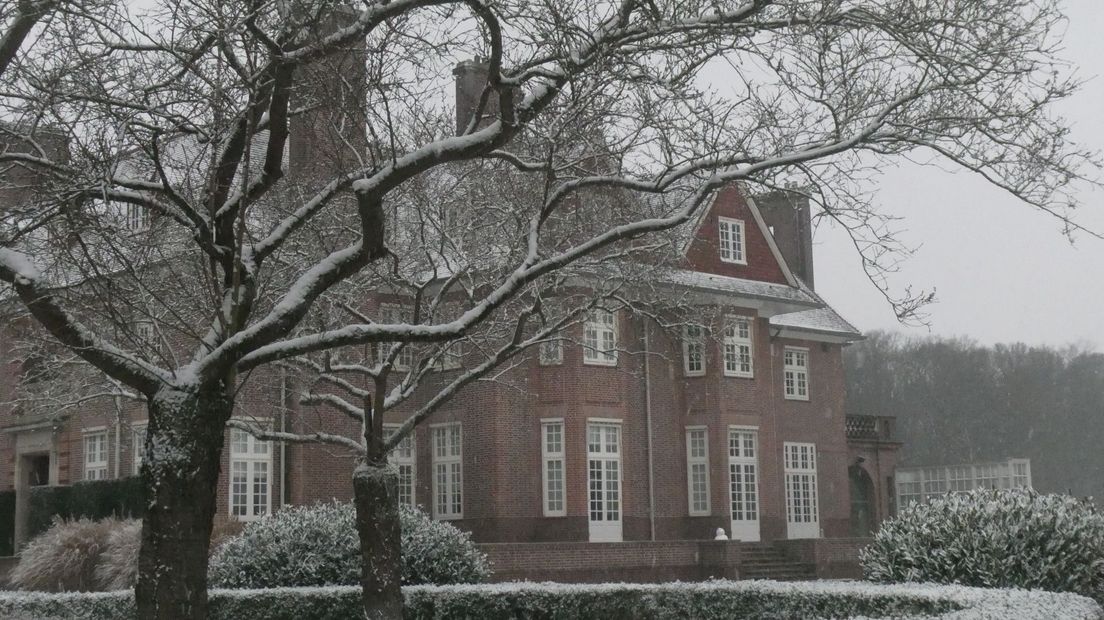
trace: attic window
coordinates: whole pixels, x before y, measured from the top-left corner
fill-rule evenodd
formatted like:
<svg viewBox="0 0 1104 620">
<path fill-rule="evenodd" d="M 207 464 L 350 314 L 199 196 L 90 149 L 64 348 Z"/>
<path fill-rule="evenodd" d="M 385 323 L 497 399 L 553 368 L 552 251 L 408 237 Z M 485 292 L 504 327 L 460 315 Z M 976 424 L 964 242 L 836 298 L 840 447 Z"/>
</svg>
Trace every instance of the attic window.
<svg viewBox="0 0 1104 620">
<path fill-rule="evenodd" d="M 720 259 L 724 262 L 742 264 L 746 265 L 744 221 L 720 217 L 718 221 Z"/>
</svg>

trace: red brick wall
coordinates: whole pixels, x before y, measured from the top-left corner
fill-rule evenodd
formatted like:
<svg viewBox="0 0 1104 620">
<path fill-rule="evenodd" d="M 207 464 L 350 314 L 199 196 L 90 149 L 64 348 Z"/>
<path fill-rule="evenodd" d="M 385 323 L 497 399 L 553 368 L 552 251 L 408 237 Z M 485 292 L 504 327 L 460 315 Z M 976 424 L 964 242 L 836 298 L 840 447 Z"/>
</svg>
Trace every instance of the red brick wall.
<svg viewBox="0 0 1104 620">
<path fill-rule="evenodd" d="M 780 266 L 770 250 L 767 240 L 758 226 L 743 196 L 733 184 L 719 190 L 708 212 L 703 217 L 696 235 L 688 248 L 685 259 L 686 266 L 691 269 L 728 276 L 779 283 L 786 283 L 785 277 Z M 724 262 L 720 259 L 718 250 L 719 238 L 717 223 L 719 216 L 741 220 L 744 224 L 747 260 L 745 265 Z"/>
<path fill-rule="evenodd" d="M 861 550 L 873 541 L 869 538 L 827 538 L 781 541 L 775 544 L 784 549 L 789 557 L 796 561 L 815 564 L 817 579 L 852 579 L 861 578 L 862 573 L 858 558 Z"/>
<path fill-rule="evenodd" d="M 471 531 L 478 542 L 586 541 L 588 537 L 587 519 L 586 424 L 590 417 L 622 421 L 623 539 L 645 541 L 652 536 L 648 502 L 647 429 L 644 401 L 643 325 L 622 315 L 618 320 L 621 351 L 617 367 L 583 365 L 581 347 L 565 344 L 563 365 L 539 366 L 534 360 L 509 372 L 496 382 L 473 384 L 427 423 L 463 422 L 464 484 L 464 517 L 454 523 Z M 727 433 L 729 424 L 759 428 L 761 525 L 764 541 L 786 537 L 782 475 L 782 441 L 817 443 L 820 516 L 825 536 L 847 535 L 849 519 L 846 446 L 844 432 L 840 346 L 770 339 L 765 318 L 754 326 L 755 378 L 746 379 L 721 376 L 720 343 L 709 339 L 706 376 L 684 378 L 679 339 L 653 329 L 649 334 L 656 536 L 659 540 L 711 539 L 717 526 L 728 530 Z M 567 517 L 542 516 L 541 418 L 563 418 L 565 427 Z M 688 516 L 685 439 L 687 425 L 706 425 L 709 430 L 712 516 Z M 810 401 L 787 401 L 782 398 L 782 346 L 796 344 L 810 349 Z M 344 487 L 349 465 L 317 467 L 299 462 L 312 448 L 302 448 L 290 457 L 300 485 L 311 489 L 330 488 L 336 478 Z M 428 424 L 417 432 L 418 503 L 430 508 L 432 483 Z M 401 421 L 402 412 L 394 412 L 394 421 Z M 750 309 L 732 311 L 755 315 Z"/>
</svg>

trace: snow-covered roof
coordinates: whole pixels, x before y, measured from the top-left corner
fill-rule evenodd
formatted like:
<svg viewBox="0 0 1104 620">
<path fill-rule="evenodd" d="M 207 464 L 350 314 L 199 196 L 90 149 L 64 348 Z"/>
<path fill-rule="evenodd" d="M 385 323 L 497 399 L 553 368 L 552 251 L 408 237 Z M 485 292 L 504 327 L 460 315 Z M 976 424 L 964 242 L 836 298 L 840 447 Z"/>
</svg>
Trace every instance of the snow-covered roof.
<svg viewBox="0 0 1104 620">
<path fill-rule="evenodd" d="M 815 295 L 805 289 L 777 283 L 740 278 L 689 270 L 675 269 L 666 274 L 668 279 L 673 283 L 689 287 L 736 295 L 748 298 L 788 302 L 801 306 L 814 308 L 822 303 Z"/>
<path fill-rule="evenodd" d="M 815 300 L 818 307 L 813 309 L 775 315 L 770 318 L 771 326 L 780 328 L 783 333 L 791 330 L 809 334 L 819 334 L 843 342 L 850 342 L 863 339 L 862 333 L 834 310 L 825 300 L 809 287 L 807 283 L 795 276 L 796 281 L 803 292 Z"/>
<path fill-rule="evenodd" d="M 796 312 L 777 315 L 770 318 L 770 325 L 782 328 L 852 337 L 852 339 L 862 339 L 862 333 L 842 317 L 834 309 L 826 305 L 824 307 Z"/>
</svg>

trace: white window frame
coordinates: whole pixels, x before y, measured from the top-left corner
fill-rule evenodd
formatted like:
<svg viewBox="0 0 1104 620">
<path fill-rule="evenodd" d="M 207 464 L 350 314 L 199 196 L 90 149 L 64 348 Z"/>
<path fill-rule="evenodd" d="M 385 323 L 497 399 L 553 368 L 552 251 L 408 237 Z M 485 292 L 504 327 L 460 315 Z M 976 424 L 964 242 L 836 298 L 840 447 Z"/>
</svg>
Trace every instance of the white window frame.
<svg viewBox="0 0 1104 620">
<path fill-rule="evenodd" d="M 787 529 L 787 538 L 820 538 L 820 531 L 818 457 L 816 444 L 807 442 L 783 442 L 783 464 Z"/>
<path fill-rule="evenodd" d="M 151 224 L 152 216 L 150 210 L 146 207 L 141 205 L 130 203 L 125 204 L 125 214 L 126 226 L 130 231 L 137 232 L 141 232 L 149 229 Z"/>
<path fill-rule="evenodd" d="M 439 520 L 463 519 L 463 431 L 461 422 L 430 425 L 432 465 L 432 497 L 433 517 Z M 454 428 L 457 434 L 451 434 Z"/>
<path fill-rule="evenodd" d="M 785 346 L 783 352 L 783 377 L 784 399 L 792 400 L 808 401 L 810 389 L 809 382 L 809 368 L 810 364 L 808 348 Z M 797 364 L 798 356 L 803 357 L 805 364 Z"/>
<path fill-rule="evenodd" d="M 588 541 L 593 542 L 621 542 L 623 538 L 624 501 L 623 438 L 622 419 L 588 418 L 585 437 L 587 452 L 587 497 Z"/>
<path fill-rule="evenodd" d="M 685 430 L 686 442 L 688 512 L 690 516 L 709 516 L 711 512 L 711 499 L 708 436 L 708 428 L 704 426 L 687 426 Z M 701 482 L 703 486 L 702 493 L 698 493 L 695 488 L 695 470 L 697 466 L 705 477 Z M 696 449 L 695 442 L 700 436 L 700 451 Z"/>
<path fill-rule="evenodd" d="M 754 318 L 743 316 L 733 316 L 726 319 L 723 337 L 723 375 L 727 377 L 754 378 Z M 747 335 L 741 335 L 742 327 L 746 327 Z M 746 369 L 743 367 L 746 360 Z"/>
<path fill-rule="evenodd" d="M 400 504 L 405 504 L 412 507 L 416 506 L 417 470 L 415 431 L 412 431 L 398 443 L 388 456 L 388 461 L 399 469 L 398 494 Z M 389 438 L 398 430 L 400 424 L 384 424 L 385 435 Z M 409 467 L 409 475 L 405 481 L 401 470 L 405 467 Z M 404 499 L 404 489 L 406 497 Z"/>
<path fill-rule="evenodd" d="M 89 481 L 104 480 L 108 479 L 108 434 L 104 427 L 84 429 L 82 438 L 83 454 L 83 480 Z M 99 446 L 92 446 L 96 442 Z"/>
<path fill-rule="evenodd" d="M 1029 459 L 1011 459 L 1009 462 L 1011 470 L 1011 484 L 1013 488 L 1032 488 L 1031 468 Z M 1022 471 L 1018 469 L 1022 467 Z"/>
<path fill-rule="evenodd" d="M 538 361 L 541 366 L 546 366 L 561 365 L 563 362 L 563 340 L 558 337 L 540 342 L 538 349 Z"/>
<path fill-rule="evenodd" d="M 270 441 L 258 439 L 248 432 L 231 426 L 229 436 L 229 464 L 228 509 L 230 517 L 242 521 L 255 521 L 271 513 L 274 487 L 273 480 L 273 445 Z M 244 467 L 244 503 L 240 502 L 235 488 L 238 465 Z M 261 482 L 261 473 L 265 487 L 263 501 L 257 501 L 258 487 Z M 265 425 L 255 420 L 248 420 L 251 425 Z"/>
<path fill-rule="evenodd" d="M 683 327 L 682 340 L 683 364 L 684 375 L 692 377 L 697 376 L 704 376 L 706 372 L 706 331 L 703 326 L 690 324 Z"/>
<path fill-rule="evenodd" d="M 616 312 L 602 309 L 594 309 L 589 314 L 584 326 L 584 346 L 583 363 L 587 365 L 616 366 L 618 361 L 617 340 L 617 334 L 618 324 Z"/>
<path fill-rule="evenodd" d="M 161 339 L 156 326 L 152 320 L 144 319 L 133 321 L 136 345 L 148 349 L 148 353 L 152 355 L 159 355 L 161 350 Z"/>
<path fill-rule="evenodd" d="M 720 260 L 727 263 L 746 265 L 747 261 L 745 225 L 743 220 L 723 217 L 718 217 L 718 246 Z"/>
<path fill-rule="evenodd" d="M 144 421 L 131 424 L 131 458 L 133 470 L 133 475 L 139 475 L 144 456 L 146 434 L 148 430 L 148 421 Z"/>
<path fill-rule="evenodd" d="M 559 517 L 566 516 L 566 461 L 565 454 L 566 438 L 565 427 L 563 418 L 541 419 L 542 482 L 542 506 L 544 517 Z M 554 430 L 559 441 L 553 443 L 551 435 Z M 553 480 L 553 469 L 558 473 L 558 480 Z M 553 488 L 553 482 L 558 482 L 558 488 Z"/>
<path fill-rule="evenodd" d="M 463 347 L 461 342 L 452 342 L 445 346 L 439 353 L 434 366 L 435 370 L 442 371 L 449 371 L 458 369 L 462 367 Z"/>
<path fill-rule="evenodd" d="M 409 307 L 396 303 L 381 303 L 379 307 L 380 322 L 386 324 L 399 324 L 409 322 Z M 410 343 L 405 343 L 394 361 L 393 369 L 402 372 L 410 371 L 414 363 L 414 346 Z M 379 342 L 377 346 L 377 362 L 382 363 L 389 353 L 395 342 Z"/>
</svg>

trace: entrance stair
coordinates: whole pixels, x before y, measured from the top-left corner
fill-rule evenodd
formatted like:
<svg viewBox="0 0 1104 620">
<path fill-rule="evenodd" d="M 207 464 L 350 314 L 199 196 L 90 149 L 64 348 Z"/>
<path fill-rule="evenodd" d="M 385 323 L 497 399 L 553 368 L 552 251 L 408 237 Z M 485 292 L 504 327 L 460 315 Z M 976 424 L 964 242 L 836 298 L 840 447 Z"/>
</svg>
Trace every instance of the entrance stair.
<svg viewBox="0 0 1104 620">
<path fill-rule="evenodd" d="M 816 576 L 815 565 L 811 563 L 805 563 L 793 560 L 781 549 L 769 543 L 741 543 L 740 554 L 739 574 L 741 579 L 766 579 L 782 581 L 814 580 Z"/>
</svg>

